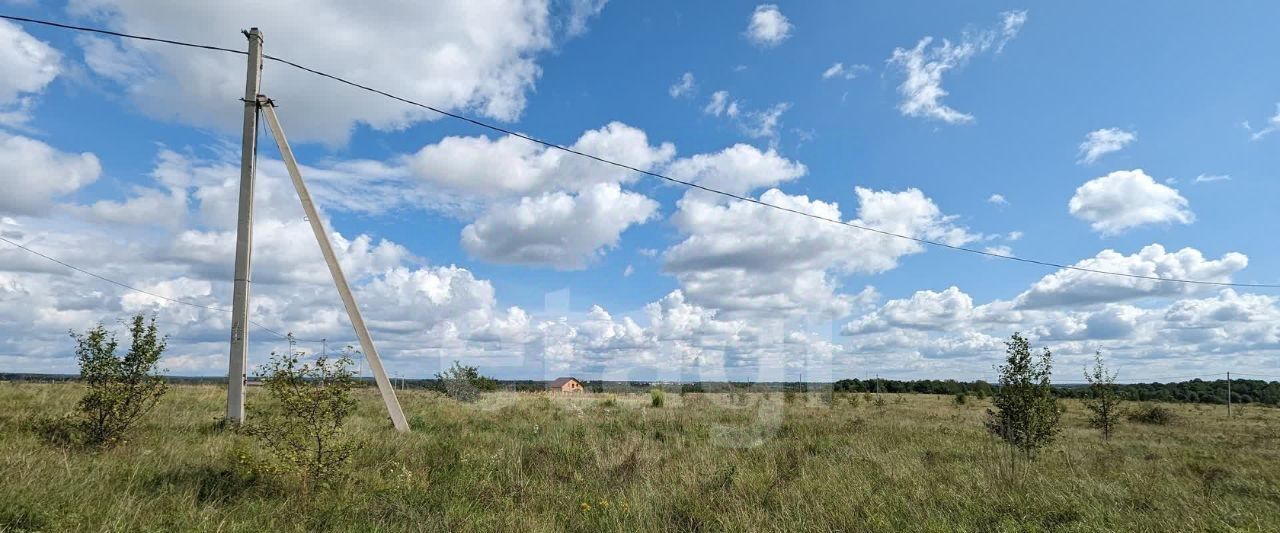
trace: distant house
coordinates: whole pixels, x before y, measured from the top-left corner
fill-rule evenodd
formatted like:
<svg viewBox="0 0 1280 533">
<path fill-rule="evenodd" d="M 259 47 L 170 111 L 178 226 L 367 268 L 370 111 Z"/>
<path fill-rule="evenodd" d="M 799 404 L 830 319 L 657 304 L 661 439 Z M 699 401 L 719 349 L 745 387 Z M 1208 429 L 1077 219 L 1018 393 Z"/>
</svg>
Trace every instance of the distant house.
<svg viewBox="0 0 1280 533">
<path fill-rule="evenodd" d="M 560 377 L 548 383 L 548 389 L 563 392 L 570 392 L 574 393 L 581 392 L 585 390 L 583 383 L 572 377 Z"/>
</svg>

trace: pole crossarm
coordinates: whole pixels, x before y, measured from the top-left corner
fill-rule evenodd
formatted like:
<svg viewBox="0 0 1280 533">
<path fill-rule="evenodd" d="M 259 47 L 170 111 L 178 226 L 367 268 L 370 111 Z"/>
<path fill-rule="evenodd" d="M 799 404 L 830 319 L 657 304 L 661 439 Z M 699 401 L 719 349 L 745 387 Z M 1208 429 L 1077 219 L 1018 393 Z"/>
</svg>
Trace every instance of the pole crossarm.
<svg viewBox="0 0 1280 533">
<path fill-rule="evenodd" d="M 387 377 L 379 355 L 369 333 L 340 264 L 337 259 L 326 230 L 305 184 L 294 155 L 289 145 L 274 109 L 274 105 L 264 97 L 259 97 L 263 115 L 279 149 L 312 230 L 320 247 L 334 282 L 340 294 L 352 325 L 356 332 L 363 351 L 370 365 L 383 400 L 396 430 L 402 432 L 408 432 L 409 428 L 391 383 Z"/>
</svg>

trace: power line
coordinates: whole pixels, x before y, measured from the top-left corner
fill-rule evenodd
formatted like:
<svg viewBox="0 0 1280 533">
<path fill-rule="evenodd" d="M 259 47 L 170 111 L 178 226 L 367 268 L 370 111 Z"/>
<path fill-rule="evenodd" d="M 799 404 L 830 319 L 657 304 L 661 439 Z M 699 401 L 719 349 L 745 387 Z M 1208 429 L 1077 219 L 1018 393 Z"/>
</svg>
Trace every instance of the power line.
<svg viewBox="0 0 1280 533">
<path fill-rule="evenodd" d="M 45 254 L 0 235 L 0 240 L 17 248 L 72 270 L 131 291 L 174 303 L 201 309 L 229 313 L 230 309 L 214 306 L 205 305 L 169 297 L 144 290 L 81 268 Z M 278 332 L 258 322 L 250 320 L 250 324 L 260 329 L 282 338 L 288 338 L 289 335 Z M 309 340 L 305 342 L 320 342 Z"/>
<path fill-rule="evenodd" d="M 1280 376 L 1245 373 L 1234 373 L 1237 375 L 1242 376 L 1257 377 L 1271 379 L 1275 379 L 1280 380 Z"/>
<path fill-rule="evenodd" d="M 1179 380 L 1194 379 L 1206 377 L 1220 376 L 1224 376 L 1226 373 L 1211 373 L 1209 374 L 1204 374 L 1181 376 L 1168 376 L 1148 378 L 1136 378 L 1121 380 L 1125 384 L 1137 384 L 1159 382 L 1163 380 Z"/>
<path fill-rule="evenodd" d="M 468 117 L 427 105 L 286 60 L 268 55 L 263 56 L 268 59 L 357 88 L 425 109 L 487 129 L 526 140 L 550 148 L 566 152 L 620 168 L 706 192 L 761 206 L 807 217 L 813 219 L 943 248 L 996 258 L 1049 267 L 1106 275 L 1165 282 L 1230 287 L 1257 288 L 1280 288 L 1280 284 L 1254 284 L 1165 278 L 1101 270 L 994 253 L 986 251 L 898 233 L 822 216 L 690 182 L 614 161 Z"/>
<path fill-rule="evenodd" d="M 189 302 L 172 298 L 157 294 L 111 279 L 81 268 L 44 254 L 0 235 L 0 240 L 20 249 L 65 267 L 134 292 L 140 293 L 171 302 L 202 309 L 225 312 L 229 312 L 228 309 Z"/>
<path fill-rule="evenodd" d="M 713 188 L 607 159 L 476 119 L 428 105 L 281 58 L 264 54 L 264 58 L 353 87 L 497 132 L 602 163 L 691 188 L 760 206 L 873 233 L 923 244 L 982 256 L 1059 269 L 1134 279 L 1195 285 L 1249 288 L 1280 288 L 1280 284 L 1264 284 L 1221 282 L 1160 277 L 1110 271 L 995 253 L 987 251 L 894 232 L 823 216 L 763 201 L 758 199 Z M 243 51 L 208 45 L 128 34 L 95 28 L 70 25 L 29 18 L 0 15 L 1 18 L 114 36 L 246 55 Z"/>
<path fill-rule="evenodd" d="M 5 19 L 85 32 L 95 33 L 144 41 L 156 42 L 186 47 L 233 53 L 246 56 L 248 52 L 229 48 L 187 42 L 118 32 L 97 28 L 74 25 L 24 17 L 0 14 L 0 19 Z"/>
</svg>

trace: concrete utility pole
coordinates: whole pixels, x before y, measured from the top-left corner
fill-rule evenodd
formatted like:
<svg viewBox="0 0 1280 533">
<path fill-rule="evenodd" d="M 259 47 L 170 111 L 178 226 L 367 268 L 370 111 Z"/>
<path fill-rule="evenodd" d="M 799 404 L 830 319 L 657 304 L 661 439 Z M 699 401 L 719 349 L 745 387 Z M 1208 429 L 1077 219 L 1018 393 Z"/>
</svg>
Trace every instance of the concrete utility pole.
<svg viewBox="0 0 1280 533">
<path fill-rule="evenodd" d="M 231 345 L 228 370 L 228 390 L 226 420 L 238 424 L 244 421 L 245 386 L 248 349 L 248 311 L 250 292 L 255 162 L 257 123 L 259 108 L 258 97 L 262 64 L 262 35 L 258 28 L 253 28 L 245 34 L 248 38 L 248 60 L 244 104 L 242 142 L 242 155 L 233 292 L 231 331 Z"/>
<path fill-rule="evenodd" d="M 268 100 L 261 108 L 287 168 L 303 208 L 346 309 L 351 323 L 357 334 L 363 351 L 369 362 L 383 400 L 396 430 L 403 433 L 410 430 L 374 344 L 368 332 L 359 307 L 354 298 L 340 264 L 337 259 L 324 226 L 301 175 L 298 165 L 279 122 L 273 106 Z"/>
<path fill-rule="evenodd" d="M 1226 372 L 1227 386 L 1227 414 L 1229 418 L 1231 415 L 1231 381 L 1230 372 Z"/>
</svg>

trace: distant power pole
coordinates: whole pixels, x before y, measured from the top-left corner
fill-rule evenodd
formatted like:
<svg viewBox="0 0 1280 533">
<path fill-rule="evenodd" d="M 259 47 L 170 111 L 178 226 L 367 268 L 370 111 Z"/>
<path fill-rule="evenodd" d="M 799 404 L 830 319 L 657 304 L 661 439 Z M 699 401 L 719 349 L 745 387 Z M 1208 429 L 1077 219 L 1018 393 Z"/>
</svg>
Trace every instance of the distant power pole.
<svg viewBox="0 0 1280 533">
<path fill-rule="evenodd" d="M 1231 380 L 1230 373 L 1229 370 L 1226 374 L 1227 384 L 1227 414 L 1229 418 L 1231 415 Z"/>
<path fill-rule="evenodd" d="M 244 421 L 245 386 L 248 351 L 248 311 L 250 291 L 255 162 L 257 127 L 259 108 L 258 97 L 262 64 L 262 35 L 258 28 L 252 28 L 246 35 L 248 39 L 247 79 L 244 99 L 241 174 L 239 197 L 231 327 L 231 343 L 228 371 L 227 421 L 238 424 Z"/>
</svg>

